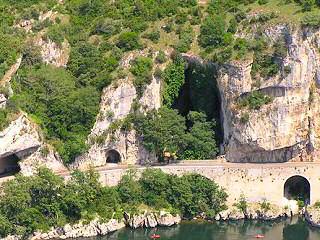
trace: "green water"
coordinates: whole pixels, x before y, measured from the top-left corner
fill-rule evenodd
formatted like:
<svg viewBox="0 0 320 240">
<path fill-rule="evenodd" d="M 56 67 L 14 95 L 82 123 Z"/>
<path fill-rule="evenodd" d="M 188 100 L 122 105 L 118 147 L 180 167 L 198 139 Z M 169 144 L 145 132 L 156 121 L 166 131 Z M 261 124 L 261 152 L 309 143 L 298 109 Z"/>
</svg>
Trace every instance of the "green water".
<svg viewBox="0 0 320 240">
<path fill-rule="evenodd" d="M 285 221 L 270 222 L 242 221 L 238 221 L 226 223 L 218 222 L 210 222 L 198 221 L 184 222 L 179 225 L 172 227 L 149 229 L 141 229 L 133 230 L 126 228 L 103 237 L 98 237 L 94 240 L 134 240 L 153 239 L 149 236 L 155 233 L 160 235 L 160 240 L 241 240 L 258 239 L 254 237 L 257 234 L 263 234 L 265 240 L 320 240 L 320 230 L 309 227 L 307 222 L 300 218 L 296 217 Z"/>
</svg>

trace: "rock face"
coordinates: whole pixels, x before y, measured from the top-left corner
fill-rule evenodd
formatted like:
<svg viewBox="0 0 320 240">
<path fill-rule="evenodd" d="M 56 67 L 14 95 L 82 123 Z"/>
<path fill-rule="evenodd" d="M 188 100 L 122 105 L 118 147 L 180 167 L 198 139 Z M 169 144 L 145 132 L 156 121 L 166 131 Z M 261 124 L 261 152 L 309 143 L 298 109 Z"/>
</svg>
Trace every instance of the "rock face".
<svg viewBox="0 0 320 240">
<path fill-rule="evenodd" d="M 35 171 L 37 167 L 42 166 L 46 166 L 50 168 L 55 171 L 65 171 L 66 169 L 57 155 L 56 157 L 52 149 L 45 157 L 41 155 L 41 150 L 40 148 L 43 144 L 41 137 L 36 128 L 29 120 L 26 115 L 22 115 L 16 119 L 17 120 L 12 121 L 10 125 L 0 133 L 0 174 L 3 173 L 15 171 L 19 168 L 22 173 L 26 175 L 31 175 Z"/>
<path fill-rule="evenodd" d="M 136 99 L 141 106 L 141 110 L 144 111 L 151 109 L 157 109 L 161 106 L 160 85 L 160 80 L 153 76 L 151 83 L 145 90 L 143 95 L 139 100 L 137 94 L 132 82 L 133 76 L 130 75 L 122 79 L 118 79 L 116 83 L 104 89 L 101 97 L 100 106 L 100 112 L 91 133 L 90 140 L 95 139 L 98 137 L 104 136 L 103 143 L 93 143 L 88 153 L 78 158 L 70 168 L 85 168 L 90 165 L 97 166 L 103 166 L 110 162 L 108 158 L 110 152 L 116 152 L 119 156 L 119 162 L 127 164 L 143 164 L 148 162 L 152 162 L 156 160 L 155 156 L 151 154 L 143 147 L 139 138 L 134 130 L 124 131 L 120 131 L 118 128 L 112 135 L 108 131 L 109 127 L 122 120 L 129 114 Z M 129 70 L 131 66 L 131 61 L 135 59 L 138 56 L 148 56 L 148 49 L 145 50 L 138 52 L 129 53 L 129 55 L 125 56 L 120 65 L 124 70 Z M 164 69 L 165 65 L 164 64 L 159 67 Z M 155 59 L 157 53 L 153 55 Z M 156 66 L 152 68 L 155 70 Z"/>
<path fill-rule="evenodd" d="M 22 115 L 10 124 L 4 131 L 0 132 L 0 159 L 8 156 L 14 154 L 21 158 L 30 155 L 34 152 L 40 147 L 41 143 L 40 135 L 31 124 L 26 115 Z"/>
<path fill-rule="evenodd" d="M 305 218 L 313 227 L 317 227 L 320 228 L 320 210 L 318 208 L 312 207 L 311 208 L 307 208 L 305 212 Z"/>
<path fill-rule="evenodd" d="M 171 214 L 165 211 L 160 211 L 159 215 L 158 215 L 154 213 L 148 213 L 146 212 L 141 214 L 135 215 L 134 215 L 126 221 L 128 226 L 134 229 L 141 227 L 152 228 L 158 226 L 156 225 L 163 226 L 171 226 L 177 224 L 181 222 L 181 217 L 178 215 L 174 216 Z"/>
<path fill-rule="evenodd" d="M 44 166 L 50 169 L 54 172 L 57 173 L 67 171 L 67 169 L 64 165 L 62 160 L 58 154 L 52 149 L 49 149 L 49 151 L 45 156 L 43 153 L 43 148 L 46 147 L 42 145 L 36 152 L 20 161 L 19 164 L 21 170 L 20 171 L 23 175 L 28 176 L 32 175 L 37 169 L 38 167 L 43 166 Z"/>
<path fill-rule="evenodd" d="M 221 212 L 216 215 L 215 220 L 218 221 L 235 220 L 246 219 L 259 220 L 257 219 L 264 220 L 274 220 L 279 218 L 288 217 L 290 216 L 290 211 L 287 210 L 289 209 L 285 209 L 275 205 L 270 205 L 270 209 L 263 209 L 259 203 L 249 203 L 246 212 L 244 213 L 238 208 L 234 206 L 229 207 L 228 209 Z"/>
<path fill-rule="evenodd" d="M 320 67 L 320 54 L 318 50 L 320 46 L 320 30 L 302 29 L 291 31 L 285 25 L 265 30 L 264 35 L 272 42 L 278 38 L 285 36 L 287 40 L 288 50 L 288 55 L 281 63 L 281 72 L 276 76 L 262 80 L 259 88 L 261 92 L 272 97 L 273 101 L 257 110 L 239 109 L 236 104 L 238 98 L 256 89 L 250 74 L 252 60 L 226 65 L 219 70 L 218 85 L 220 93 L 224 135 L 224 146 L 227 161 L 234 162 L 274 162 L 297 161 L 317 161 L 319 157 L 320 142 L 319 137 L 320 133 L 319 108 L 320 79 L 319 75 Z M 287 76 L 284 72 L 284 66 L 289 66 L 292 70 Z M 250 118 L 244 123 L 239 119 L 245 114 Z"/>
<path fill-rule="evenodd" d="M 1 109 L 5 108 L 7 100 L 7 99 L 4 94 L 0 94 L 0 109 Z"/>
<path fill-rule="evenodd" d="M 113 219 L 110 220 L 106 223 L 101 223 L 99 220 L 95 219 L 88 224 L 84 224 L 81 222 L 72 226 L 68 224 L 61 228 L 55 228 L 57 229 L 52 228 L 51 231 L 45 233 L 39 232 L 34 233 L 30 240 L 49 239 L 64 239 L 71 238 L 86 237 L 90 237 L 100 235 L 105 235 L 107 234 L 125 227 L 124 221 L 120 221 Z"/>
<path fill-rule="evenodd" d="M 70 47 L 68 41 L 65 39 L 61 46 L 58 46 L 58 44 L 48 39 L 45 42 L 41 36 L 37 41 L 37 45 L 41 47 L 41 53 L 43 60 L 44 63 L 54 65 L 52 66 L 60 67 L 64 67 L 67 65 L 71 48 Z"/>
</svg>

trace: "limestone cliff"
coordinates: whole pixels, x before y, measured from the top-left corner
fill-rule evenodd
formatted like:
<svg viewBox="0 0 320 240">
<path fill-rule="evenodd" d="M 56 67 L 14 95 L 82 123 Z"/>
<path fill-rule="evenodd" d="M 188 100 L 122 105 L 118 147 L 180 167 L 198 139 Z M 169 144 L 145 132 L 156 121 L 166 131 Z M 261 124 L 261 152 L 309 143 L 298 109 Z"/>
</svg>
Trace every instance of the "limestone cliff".
<svg viewBox="0 0 320 240">
<path fill-rule="evenodd" d="M 101 96 L 100 107 L 100 111 L 90 135 L 89 140 L 92 144 L 89 150 L 88 154 L 78 157 L 74 163 L 69 167 L 74 168 L 85 168 L 90 165 L 97 166 L 102 166 L 108 164 L 108 157 L 113 157 L 112 154 L 119 154 L 118 160 L 114 161 L 111 158 L 111 162 L 119 162 L 127 164 L 142 164 L 148 162 L 152 162 L 156 160 L 155 156 L 151 154 L 142 146 L 141 142 L 134 129 L 129 131 L 122 131 L 118 129 L 111 135 L 110 130 L 111 124 L 124 119 L 130 112 L 134 101 L 137 100 L 141 106 L 141 110 L 145 111 L 159 108 L 161 104 L 161 97 L 160 93 L 161 87 L 160 80 L 153 76 L 152 81 L 145 90 L 142 97 L 138 100 L 137 92 L 132 82 L 132 77 L 129 73 L 125 78 L 119 79 L 113 84 L 104 89 Z M 140 56 L 148 56 L 149 49 L 128 53 L 121 62 L 120 67 L 127 71 L 131 66 L 131 61 Z M 99 144 L 92 139 L 103 136 L 103 142 Z M 165 63 L 159 66 L 163 69 L 165 68 Z M 154 61 L 157 54 L 156 52 L 153 57 Z M 157 67 L 154 63 L 153 71 Z"/>
<path fill-rule="evenodd" d="M 15 172 L 20 170 L 24 175 L 30 175 L 40 166 L 45 166 L 57 171 L 55 172 L 67 170 L 63 165 L 62 161 L 57 157 L 55 157 L 53 151 L 50 151 L 45 157 L 41 153 L 41 147 L 43 143 L 41 136 L 37 130 L 35 125 L 28 119 L 26 115 L 23 114 L 15 120 L 5 129 L 0 134 L 0 174 L 5 174 Z"/>
<path fill-rule="evenodd" d="M 220 70 L 218 80 L 221 102 L 224 137 L 224 149 L 227 161 L 236 162 L 274 162 L 297 161 L 318 161 L 319 157 L 320 143 L 319 135 L 320 131 L 319 114 L 320 60 L 320 30 L 304 29 L 290 30 L 286 25 L 265 29 L 263 33 L 271 43 L 280 36 L 285 36 L 287 40 L 288 55 L 281 63 L 280 73 L 267 79 L 262 79 L 259 91 L 273 98 L 272 102 L 262 106 L 259 110 L 239 109 L 236 104 L 238 99 L 249 92 L 256 90 L 251 75 L 252 59 L 223 66 Z M 291 72 L 287 76 L 283 73 L 284 66 L 291 66 Z M 246 113 L 249 118 L 245 123 L 240 121 L 242 115 Z"/>
</svg>

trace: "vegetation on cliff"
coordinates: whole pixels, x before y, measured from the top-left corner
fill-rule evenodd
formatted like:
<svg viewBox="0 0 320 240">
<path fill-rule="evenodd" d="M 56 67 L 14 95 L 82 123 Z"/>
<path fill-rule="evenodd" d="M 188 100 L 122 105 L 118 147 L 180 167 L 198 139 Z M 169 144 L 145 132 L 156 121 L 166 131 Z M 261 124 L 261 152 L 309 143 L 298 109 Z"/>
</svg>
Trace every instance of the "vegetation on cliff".
<svg viewBox="0 0 320 240">
<path fill-rule="evenodd" d="M 259 87 L 262 80 L 280 73 L 282 77 L 290 71 L 290 66 L 285 66 L 282 72 L 283 59 L 287 52 L 285 39 L 280 39 L 270 47 L 267 40 L 263 38 L 261 29 L 271 24 L 282 23 L 298 23 L 310 27 L 319 27 L 319 1 L 309 0 L 285 1 L 273 0 L 209 1 L 203 4 L 193 0 L 144 0 L 138 1 L 120 0 L 116 1 L 96 0 L 69 0 L 62 3 L 55 1 L 32 0 L 22 1 L 5 0 L 0 3 L 0 19 L 1 23 L 0 36 L 0 78 L 21 54 L 24 62 L 12 81 L 14 96 L 5 110 L 0 109 L 0 130 L 7 126 L 20 109 L 29 113 L 42 129 L 46 140 L 54 146 L 67 164 L 87 150 L 86 140 L 99 110 L 99 96 L 103 88 L 116 81 L 118 76 L 132 74 L 134 84 L 140 98 L 151 79 L 154 64 L 149 57 L 137 58 L 132 64 L 131 73 L 126 73 L 117 69 L 123 56 L 126 52 L 148 48 L 153 52 L 169 47 L 174 48 L 176 53 L 188 52 L 200 55 L 209 62 L 223 64 L 232 60 L 245 60 L 248 56 L 253 56 L 252 76 L 255 81 L 255 87 Z M 214 80 L 210 82 L 208 76 L 203 75 L 209 68 L 203 67 L 188 66 L 180 59 L 174 57 L 162 74 L 158 68 L 154 75 L 160 78 L 163 84 L 163 105 L 170 109 L 177 109 L 185 119 L 184 135 L 193 136 L 184 138 L 183 143 L 175 143 L 171 146 L 158 145 L 148 147 L 159 153 L 160 147 L 173 148 L 181 158 L 211 158 L 216 154 L 221 136 L 219 122 L 219 106 Z M 66 40 L 70 44 L 71 52 L 67 66 L 59 68 L 44 66 L 39 49 L 31 44 L 40 38 L 55 42 L 59 49 Z M 184 88 L 189 88 L 192 108 L 183 110 L 179 104 Z M 190 120 L 189 112 L 206 115 L 206 122 Z M 256 33 L 252 39 L 241 38 L 235 39 L 235 35 L 238 29 L 245 34 Z M 209 136 L 205 135 L 198 143 L 190 140 L 210 129 Z M 208 143 L 211 137 L 213 151 L 203 150 L 203 145 Z M 56 13 L 51 17 L 43 17 L 50 10 Z M 187 145 L 190 153 L 181 154 L 181 149 L 186 150 Z M 163 54 L 155 61 L 164 62 Z M 142 133 L 149 131 L 138 126 Z M 33 20 L 25 26 L 25 20 Z M 159 135 L 164 129 L 153 133 Z M 216 93 L 210 95 L 207 91 L 212 91 Z M 195 127 L 202 130 L 196 132 Z"/>
<path fill-rule="evenodd" d="M 68 223 L 77 223 L 80 219 L 89 221 L 94 219 L 98 215 L 104 222 L 114 217 L 122 220 L 124 211 L 134 214 L 139 212 L 139 205 L 144 204 L 156 211 L 166 208 L 173 213 L 178 213 L 186 217 L 193 217 L 205 212 L 208 217 L 214 217 L 216 213 L 224 209 L 227 196 L 224 190 L 210 180 L 198 174 L 189 174 L 179 177 L 163 173 L 160 169 L 148 169 L 143 172 L 141 178 L 137 179 L 134 169 L 130 170 L 122 178 L 118 185 L 114 187 L 104 187 L 100 185 L 98 173 L 91 170 L 87 172 L 74 171 L 69 181 L 65 183 L 61 177 L 55 175 L 48 169 L 40 168 L 34 176 L 27 177 L 19 175 L 13 180 L 7 181 L 1 185 L 0 190 L 2 196 L 0 200 L 0 236 L 4 237 L 10 234 L 15 234 L 25 237 L 37 230 L 47 231 L 52 227 L 62 226 Z"/>
</svg>

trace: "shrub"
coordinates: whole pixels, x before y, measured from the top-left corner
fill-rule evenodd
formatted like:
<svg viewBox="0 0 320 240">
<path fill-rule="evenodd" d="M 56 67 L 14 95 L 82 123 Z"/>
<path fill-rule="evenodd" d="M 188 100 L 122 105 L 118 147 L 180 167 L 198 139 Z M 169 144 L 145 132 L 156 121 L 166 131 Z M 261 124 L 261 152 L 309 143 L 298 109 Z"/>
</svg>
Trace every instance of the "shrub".
<svg viewBox="0 0 320 240">
<path fill-rule="evenodd" d="M 243 193 L 242 195 L 241 193 L 238 203 L 233 204 L 242 212 L 245 213 L 247 212 L 248 204 L 246 199 Z"/>
<path fill-rule="evenodd" d="M 182 59 L 178 59 L 168 65 L 164 71 L 163 80 L 164 80 L 163 93 L 163 104 L 169 107 L 171 107 L 172 104 L 175 98 L 177 98 L 179 94 L 181 86 L 183 85 L 185 81 L 184 70 L 184 62 Z"/>
<path fill-rule="evenodd" d="M 133 63 L 133 65 L 130 70 L 135 77 L 133 81 L 133 85 L 134 85 L 137 91 L 138 96 L 141 97 L 146 86 L 151 83 L 152 77 L 152 71 L 151 73 L 152 67 L 152 60 L 151 58 L 143 57 L 139 57 L 141 58 L 136 58 Z"/>
<path fill-rule="evenodd" d="M 204 19 L 203 23 L 202 23 L 200 28 L 199 43 L 202 47 L 214 46 L 218 46 L 222 44 L 223 43 L 223 39 L 225 32 L 225 21 L 223 17 L 221 16 L 217 16 L 214 18 L 208 17 Z"/>
<path fill-rule="evenodd" d="M 153 30 L 153 31 L 149 33 L 145 33 L 145 34 L 141 36 L 144 38 L 146 38 L 150 40 L 155 43 L 158 43 L 160 38 L 160 31 L 158 30 Z"/>
<path fill-rule="evenodd" d="M 118 48 L 125 50 L 123 51 L 128 51 L 136 49 L 141 47 L 140 42 L 139 34 L 135 32 L 124 32 L 126 33 L 122 33 L 118 38 L 117 44 L 116 44 Z"/>
<path fill-rule="evenodd" d="M 243 98 L 239 101 L 239 105 L 242 107 L 248 106 L 251 109 L 257 110 L 261 108 L 262 106 L 271 102 L 272 100 L 272 98 L 261 93 L 262 92 L 256 91 L 249 93 L 248 96 L 247 96 Z"/>
<path fill-rule="evenodd" d="M 268 0 L 258 0 L 258 4 L 263 5 L 268 3 Z"/>
<path fill-rule="evenodd" d="M 291 73 L 291 66 L 284 66 L 284 74 L 287 75 Z"/>
<path fill-rule="evenodd" d="M 318 209 L 320 208 L 320 201 L 316 201 L 314 204 L 314 207 Z"/>
<path fill-rule="evenodd" d="M 261 203 L 260 202 L 260 206 L 262 210 L 264 213 L 268 212 L 271 208 L 271 204 L 265 200 Z"/>
<path fill-rule="evenodd" d="M 179 35 L 179 40 L 177 44 L 175 46 L 175 50 L 177 50 L 179 52 L 186 52 L 190 50 L 191 46 L 190 46 L 192 42 L 192 29 L 190 25 L 189 27 L 183 28 L 179 28 L 177 32 Z"/>
<path fill-rule="evenodd" d="M 154 75 L 155 77 L 161 79 L 163 76 L 163 71 L 159 68 L 161 67 L 157 67 L 155 70 Z"/>
<path fill-rule="evenodd" d="M 161 64 L 165 62 L 166 62 L 167 58 L 166 60 L 166 54 L 161 50 L 160 50 L 156 58 L 156 62 Z"/>
<path fill-rule="evenodd" d="M 246 113 L 241 114 L 240 121 L 240 123 L 244 124 L 248 123 L 250 118 L 249 113 L 246 112 Z"/>
<path fill-rule="evenodd" d="M 273 46 L 274 48 L 274 54 L 275 56 L 283 59 L 284 58 L 287 56 L 287 52 L 288 50 L 286 45 L 283 39 L 280 39 L 276 41 Z"/>
<path fill-rule="evenodd" d="M 318 14 L 309 14 L 305 16 L 301 22 L 302 25 L 305 26 L 309 27 L 316 28 L 320 27 L 320 15 Z"/>
</svg>

